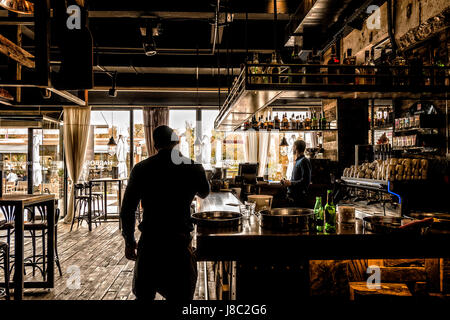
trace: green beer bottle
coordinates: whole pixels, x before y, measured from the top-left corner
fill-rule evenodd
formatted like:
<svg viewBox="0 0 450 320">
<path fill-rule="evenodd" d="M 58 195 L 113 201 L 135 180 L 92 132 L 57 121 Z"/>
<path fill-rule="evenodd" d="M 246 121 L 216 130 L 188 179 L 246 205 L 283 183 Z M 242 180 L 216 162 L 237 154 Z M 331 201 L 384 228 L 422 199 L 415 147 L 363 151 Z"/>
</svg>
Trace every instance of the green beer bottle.
<svg viewBox="0 0 450 320">
<path fill-rule="evenodd" d="M 324 214 L 322 204 L 321 197 L 316 197 L 316 202 L 314 207 L 314 211 L 316 222 L 316 227 L 317 231 L 322 232 L 324 227 Z"/>
<path fill-rule="evenodd" d="M 325 232 L 329 233 L 333 233 L 336 232 L 336 209 L 334 203 L 333 205 L 332 190 L 328 190 L 327 193 L 327 202 L 324 208 L 325 222 Z"/>
</svg>

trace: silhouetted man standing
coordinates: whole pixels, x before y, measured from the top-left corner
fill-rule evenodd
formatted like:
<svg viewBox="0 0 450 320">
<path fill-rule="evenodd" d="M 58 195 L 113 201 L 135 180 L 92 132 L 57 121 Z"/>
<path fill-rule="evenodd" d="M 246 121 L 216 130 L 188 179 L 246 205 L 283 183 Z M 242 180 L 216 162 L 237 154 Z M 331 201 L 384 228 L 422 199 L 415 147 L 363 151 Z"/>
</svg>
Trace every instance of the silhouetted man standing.
<svg viewBox="0 0 450 320">
<path fill-rule="evenodd" d="M 133 292 L 138 300 L 153 300 L 157 291 L 168 300 L 192 300 L 195 289 L 197 277 L 197 265 L 192 253 L 190 233 L 193 229 L 190 214 L 190 205 L 196 194 L 204 199 L 209 193 L 209 185 L 202 165 L 182 156 L 177 147 L 178 138 L 172 129 L 167 126 L 158 126 L 153 133 L 154 146 L 158 150 L 157 154 L 135 165 L 131 173 L 125 193 L 120 214 L 122 222 L 122 232 L 126 243 L 125 256 L 131 260 L 136 260 L 133 284 Z M 138 246 L 135 240 L 135 213 L 140 200 L 143 208 L 143 219 L 138 227 L 141 232 Z"/>
</svg>

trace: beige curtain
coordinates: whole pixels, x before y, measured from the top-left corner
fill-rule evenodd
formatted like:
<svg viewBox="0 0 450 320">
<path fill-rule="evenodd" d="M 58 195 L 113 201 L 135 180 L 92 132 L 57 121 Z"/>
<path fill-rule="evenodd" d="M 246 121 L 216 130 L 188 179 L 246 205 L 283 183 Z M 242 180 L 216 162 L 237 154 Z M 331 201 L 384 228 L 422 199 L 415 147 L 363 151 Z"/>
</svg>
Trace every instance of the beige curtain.
<svg viewBox="0 0 450 320">
<path fill-rule="evenodd" d="M 67 215 L 64 221 L 66 223 L 71 223 L 73 218 L 74 193 L 73 184 L 78 182 L 83 171 L 87 147 L 90 128 L 90 120 L 91 112 L 90 107 L 64 107 L 64 137 L 65 159 L 69 178 L 72 182 L 69 192 L 68 206 Z"/>
<path fill-rule="evenodd" d="M 268 162 L 268 155 L 270 139 L 270 132 L 266 131 L 260 131 L 259 134 L 259 142 L 258 153 L 259 167 L 258 176 L 263 176 L 266 172 L 266 166 Z"/>
<path fill-rule="evenodd" d="M 257 163 L 258 161 L 258 132 L 254 130 L 249 130 L 244 133 L 244 158 L 245 162 L 253 163 Z"/>
<path fill-rule="evenodd" d="M 144 128 L 145 137 L 146 145 L 148 152 L 148 156 L 151 156 L 157 153 L 156 149 L 154 148 L 153 135 L 152 137 L 153 130 L 157 127 L 161 125 L 168 125 L 169 119 L 169 109 L 164 107 L 158 107 L 154 108 L 143 108 Z"/>
</svg>

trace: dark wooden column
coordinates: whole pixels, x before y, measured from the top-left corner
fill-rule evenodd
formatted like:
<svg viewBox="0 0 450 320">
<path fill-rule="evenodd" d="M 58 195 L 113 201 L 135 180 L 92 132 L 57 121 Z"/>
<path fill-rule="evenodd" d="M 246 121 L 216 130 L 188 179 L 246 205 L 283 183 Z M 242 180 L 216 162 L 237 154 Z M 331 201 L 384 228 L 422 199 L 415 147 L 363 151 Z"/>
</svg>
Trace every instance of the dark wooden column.
<svg viewBox="0 0 450 320">
<path fill-rule="evenodd" d="M 337 99 L 337 122 L 339 130 L 338 133 L 338 155 L 339 169 L 341 170 L 354 164 L 355 152 L 355 145 L 366 144 L 368 143 L 368 132 L 369 128 L 368 115 L 368 108 L 369 104 L 367 99 Z"/>
</svg>

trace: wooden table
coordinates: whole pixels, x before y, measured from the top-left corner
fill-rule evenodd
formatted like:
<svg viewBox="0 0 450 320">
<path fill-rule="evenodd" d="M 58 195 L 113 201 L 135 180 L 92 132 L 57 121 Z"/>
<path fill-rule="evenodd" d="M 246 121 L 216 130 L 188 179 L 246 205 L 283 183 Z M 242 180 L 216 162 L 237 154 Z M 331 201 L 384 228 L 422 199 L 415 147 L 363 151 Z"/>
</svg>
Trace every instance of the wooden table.
<svg viewBox="0 0 450 320">
<path fill-rule="evenodd" d="M 118 207 L 119 213 L 121 208 L 122 200 L 122 187 L 123 181 L 129 180 L 127 178 L 97 178 L 99 179 L 94 179 L 87 181 L 90 185 L 89 192 L 89 196 L 92 200 L 92 185 L 96 183 L 102 183 L 104 192 L 104 214 L 98 218 L 103 217 L 105 222 L 107 219 L 107 183 L 118 183 Z M 92 231 L 92 205 L 90 200 L 88 207 L 89 213 L 88 219 L 89 231 Z M 119 220 L 119 228 L 120 226 L 120 218 Z"/>
<path fill-rule="evenodd" d="M 14 266 L 15 270 L 13 279 L 14 297 L 15 300 L 22 300 L 24 286 L 28 288 L 54 288 L 54 242 L 55 220 L 55 195 L 34 195 L 18 194 L 16 195 L 5 195 L 0 198 L 0 208 L 10 206 L 14 207 L 15 222 L 14 237 L 14 253 L 15 259 Z M 24 211 L 26 207 L 44 206 L 47 207 L 47 223 L 48 227 L 47 234 L 47 276 L 46 281 L 34 282 L 24 282 Z"/>
</svg>

